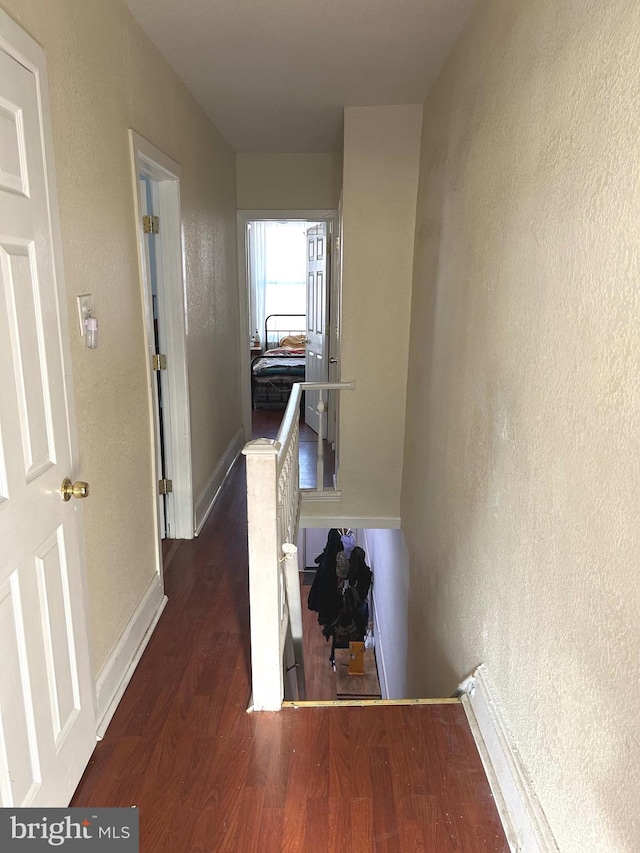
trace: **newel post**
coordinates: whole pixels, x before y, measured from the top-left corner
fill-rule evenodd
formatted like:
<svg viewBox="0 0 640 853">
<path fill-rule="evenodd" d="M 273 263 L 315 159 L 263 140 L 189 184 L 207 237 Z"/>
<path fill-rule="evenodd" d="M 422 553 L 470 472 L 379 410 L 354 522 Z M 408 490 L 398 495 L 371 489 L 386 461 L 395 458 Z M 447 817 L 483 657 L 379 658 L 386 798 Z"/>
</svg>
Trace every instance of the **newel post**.
<svg viewBox="0 0 640 853">
<path fill-rule="evenodd" d="M 258 439 L 247 444 L 242 451 L 246 458 L 247 470 L 247 508 L 249 539 L 249 578 L 250 624 L 253 710 L 280 710 L 284 692 L 283 667 L 280 631 L 283 608 L 281 574 L 279 562 L 277 503 L 277 465 L 280 443 L 267 439 Z"/>
</svg>

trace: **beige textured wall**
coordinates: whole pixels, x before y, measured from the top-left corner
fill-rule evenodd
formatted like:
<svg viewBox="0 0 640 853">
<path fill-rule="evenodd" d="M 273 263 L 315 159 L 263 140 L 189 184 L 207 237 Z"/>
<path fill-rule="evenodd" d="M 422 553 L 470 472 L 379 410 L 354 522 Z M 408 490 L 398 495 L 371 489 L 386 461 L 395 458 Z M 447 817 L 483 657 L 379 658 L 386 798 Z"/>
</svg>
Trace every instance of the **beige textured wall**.
<svg viewBox="0 0 640 853">
<path fill-rule="evenodd" d="M 356 391 L 342 392 L 340 414 L 340 487 L 343 491 L 341 512 L 363 518 L 398 518 L 402 469 L 412 265 L 422 112 L 420 105 L 346 108 L 345 115 L 343 196 L 343 269 L 341 378 L 358 382 Z"/>
<path fill-rule="evenodd" d="M 81 463 L 76 475 L 91 482 L 92 494 L 84 505 L 94 667 L 99 672 L 147 587 L 155 570 L 150 436 L 142 317 L 127 129 L 132 127 L 181 164 L 189 330 L 188 350 L 192 400 L 194 483 L 196 497 L 241 423 L 236 364 L 237 307 L 234 155 L 119 0 L 60 0 L 34 3 L 30 0 L 1 0 L 3 6 L 43 47 L 47 55 L 64 261 L 72 335 L 72 355 Z M 76 331 L 75 294 L 93 292 L 96 314 L 100 322 L 100 347 L 88 352 Z"/>
<path fill-rule="evenodd" d="M 640 7 L 636 1 L 482 0 L 426 103 L 417 226 L 402 513 L 411 559 L 409 679 L 412 695 L 446 695 L 480 662 L 486 662 L 561 851 L 639 851 L 640 762 L 638 676 L 640 653 L 640 444 L 640 269 L 638 249 L 640 212 Z"/>
<path fill-rule="evenodd" d="M 243 210 L 271 210 L 338 209 L 342 178 L 342 156 L 334 153 L 282 154 L 238 153 L 236 157 L 238 209 Z"/>
</svg>

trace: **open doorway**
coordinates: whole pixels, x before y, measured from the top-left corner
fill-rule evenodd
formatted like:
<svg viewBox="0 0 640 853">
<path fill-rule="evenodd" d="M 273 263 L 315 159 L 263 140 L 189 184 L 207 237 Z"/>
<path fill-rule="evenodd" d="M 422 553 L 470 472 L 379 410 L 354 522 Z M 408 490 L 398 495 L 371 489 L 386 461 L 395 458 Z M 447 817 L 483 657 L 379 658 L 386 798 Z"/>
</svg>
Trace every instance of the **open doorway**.
<svg viewBox="0 0 640 853">
<path fill-rule="evenodd" d="M 271 214 L 242 212 L 239 217 L 241 276 L 241 310 L 246 319 L 241 359 L 246 352 L 246 367 L 242 366 L 243 397 L 245 404 L 245 432 L 247 437 L 275 437 L 294 381 L 334 382 L 339 380 L 339 261 L 336 246 L 338 215 L 335 210 L 286 217 L 282 212 Z M 301 472 L 310 471 L 309 482 L 300 483 L 305 488 L 314 488 L 316 449 L 320 429 L 325 443 L 325 488 L 336 485 L 335 451 L 337 440 L 337 410 L 331 392 L 325 392 L 326 412 L 321 422 L 317 417 L 318 392 L 306 391 L 301 409 Z"/>
<path fill-rule="evenodd" d="M 147 141 L 131 131 L 131 147 L 143 309 L 148 362 L 150 421 L 154 453 L 153 499 L 157 508 L 159 555 L 166 554 L 169 540 L 194 538 L 189 399 L 186 352 L 186 326 L 182 261 L 180 198 L 180 166 Z"/>
</svg>

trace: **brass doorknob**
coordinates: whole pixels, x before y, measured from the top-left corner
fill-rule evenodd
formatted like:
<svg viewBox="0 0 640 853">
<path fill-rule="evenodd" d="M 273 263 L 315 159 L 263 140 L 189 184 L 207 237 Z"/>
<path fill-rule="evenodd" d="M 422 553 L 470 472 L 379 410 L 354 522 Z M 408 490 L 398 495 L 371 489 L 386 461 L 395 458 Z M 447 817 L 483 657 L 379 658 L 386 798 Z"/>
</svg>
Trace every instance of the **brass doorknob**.
<svg viewBox="0 0 640 853">
<path fill-rule="evenodd" d="M 65 478 L 61 486 L 61 491 L 64 501 L 69 501 L 72 497 L 78 499 L 86 498 L 89 494 L 89 483 L 82 481 L 76 481 L 74 484 L 69 478 Z"/>
</svg>

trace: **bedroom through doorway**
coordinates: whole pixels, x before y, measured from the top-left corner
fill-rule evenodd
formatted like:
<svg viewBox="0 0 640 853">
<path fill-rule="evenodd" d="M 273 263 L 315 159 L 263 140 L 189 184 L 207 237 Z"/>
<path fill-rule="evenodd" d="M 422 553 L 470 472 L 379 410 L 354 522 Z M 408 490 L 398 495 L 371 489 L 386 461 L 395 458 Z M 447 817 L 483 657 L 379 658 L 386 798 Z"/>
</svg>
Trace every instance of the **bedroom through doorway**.
<svg viewBox="0 0 640 853">
<path fill-rule="evenodd" d="M 242 346 L 248 357 L 247 369 L 243 373 L 249 412 L 247 437 L 275 437 L 294 383 L 303 381 L 326 382 L 339 380 L 337 294 L 339 270 L 335 253 L 335 236 L 337 229 L 337 212 L 327 211 L 306 218 L 260 217 L 247 214 L 240 226 L 244 244 L 241 248 L 244 259 L 245 292 L 245 337 Z M 336 483 L 337 409 L 331 392 L 325 392 L 326 411 L 321 427 L 317 411 L 319 393 L 307 391 L 303 396 L 301 411 L 301 478 L 308 481 L 314 477 L 318 430 L 322 428 L 325 452 L 325 487 L 334 488 Z M 309 481 L 300 484 L 305 488 L 316 488 L 317 484 Z"/>
</svg>

